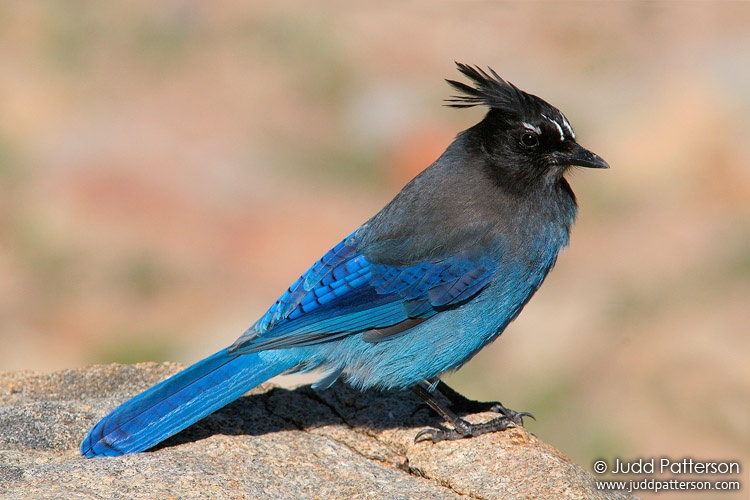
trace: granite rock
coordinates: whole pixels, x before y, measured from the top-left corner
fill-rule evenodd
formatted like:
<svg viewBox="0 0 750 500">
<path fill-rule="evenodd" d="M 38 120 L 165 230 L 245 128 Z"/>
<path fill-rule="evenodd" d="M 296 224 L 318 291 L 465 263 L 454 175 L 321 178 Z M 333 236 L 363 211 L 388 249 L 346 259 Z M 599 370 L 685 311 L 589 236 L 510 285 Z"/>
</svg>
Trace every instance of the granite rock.
<svg viewBox="0 0 750 500">
<path fill-rule="evenodd" d="M 136 365 L 109 365 L 45 374 L 26 372 L 0 373 L 0 497 L 24 499 L 45 498 L 188 498 L 407 498 L 567 498 L 633 498 L 622 492 L 597 491 L 594 476 L 522 428 L 451 442 L 413 442 L 418 430 L 440 422 L 412 393 L 357 392 L 342 383 L 318 393 L 307 386 L 292 390 L 264 385 L 148 452 L 114 458 L 82 459 L 77 448 L 86 431 L 100 418 L 124 400 L 181 369 L 180 365 L 147 363 Z M 487 419 L 490 415 L 471 415 L 472 419 Z"/>
</svg>

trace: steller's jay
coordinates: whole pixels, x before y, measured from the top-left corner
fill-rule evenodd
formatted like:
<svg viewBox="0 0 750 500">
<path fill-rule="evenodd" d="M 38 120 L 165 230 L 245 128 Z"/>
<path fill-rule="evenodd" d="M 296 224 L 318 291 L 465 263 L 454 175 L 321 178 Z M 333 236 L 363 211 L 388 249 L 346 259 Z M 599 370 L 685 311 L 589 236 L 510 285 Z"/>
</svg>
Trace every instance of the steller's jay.
<svg viewBox="0 0 750 500">
<path fill-rule="evenodd" d="M 481 122 L 459 134 L 444 154 L 403 188 L 390 203 L 316 262 L 233 345 L 197 363 L 122 404 L 94 426 L 80 445 L 84 456 L 118 455 L 146 450 L 243 395 L 257 385 L 278 374 L 322 369 L 324 376 L 312 387 L 325 389 L 341 377 L 357 389 L 412 389 L 452 425 L 453 429 L 425 429 L 415 438 L 435 441 L 473 436 L 521 424 L 526 413 L 517 413 L 498 404 L 491 408 L 501 415 L 484 424 L 468 424 L 436 398 L 435 391 L 468 401 L 437 380 L 442 373 L 461 367 L 481 349 L 500 335 L 540 286 L 568 241 L 577 210 L 574 193 L 563 175 L 572 166 L 608 168 L 606 161 L 578 144 L 570 124 L 557 108 L 501 79 L 494 71 L 457 63 L 458 68 L 475 86 L 448 80 L 461 94 L 448 100 L 450 107 L 488 106 L 489 111 Z"/>
</svg>

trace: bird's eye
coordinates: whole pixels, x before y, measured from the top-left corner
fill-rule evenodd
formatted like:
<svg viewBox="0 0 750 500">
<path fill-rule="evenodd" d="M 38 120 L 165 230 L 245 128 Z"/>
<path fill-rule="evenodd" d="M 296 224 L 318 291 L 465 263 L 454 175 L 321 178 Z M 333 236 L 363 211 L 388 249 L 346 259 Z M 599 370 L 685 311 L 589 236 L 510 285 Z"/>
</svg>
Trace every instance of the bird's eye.
<svg viewBox="0 0 750 500">
<path fill-rule="evenodd" d="M 522 134 L 520 138 L 520 141 L 523 146 L 527 148 L 533 148 L 539 145 L 539 138 L 537 134 L 532 132 L 527 131 Z"/>
</svg>

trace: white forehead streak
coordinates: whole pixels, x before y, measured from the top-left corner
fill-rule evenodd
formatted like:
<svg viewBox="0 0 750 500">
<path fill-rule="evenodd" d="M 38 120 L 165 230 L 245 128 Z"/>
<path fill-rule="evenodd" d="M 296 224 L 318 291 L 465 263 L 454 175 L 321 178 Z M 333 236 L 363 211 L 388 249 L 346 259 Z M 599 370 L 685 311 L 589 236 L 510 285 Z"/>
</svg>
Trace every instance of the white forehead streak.
<svg viewBox="0 0 750 500">
<path fill-rule="evenodd" d="M 527 129 L 535 132 L 536 134 L 541 135 L 542 133 L 541 129 L 538 126 L 532 125 L 526 122 L 522 122 L 522 125 Z"/>
<path fill-rule="evenodd" d="M 570 124 L 565 116 L 561 114 L 563 121 L 563 125 L 569 133 L 572 138 L 575 139 L 576 137 L 574 132 Z"/>
<path fill-rule="evenodd" d="M 544 118 L 556 127 L 560 135 L 561 141 L 565 141 L 565 135 L 563 130 L 560 124 L 556 121 L 543 114 L 541 116 Z"/>
</svg>

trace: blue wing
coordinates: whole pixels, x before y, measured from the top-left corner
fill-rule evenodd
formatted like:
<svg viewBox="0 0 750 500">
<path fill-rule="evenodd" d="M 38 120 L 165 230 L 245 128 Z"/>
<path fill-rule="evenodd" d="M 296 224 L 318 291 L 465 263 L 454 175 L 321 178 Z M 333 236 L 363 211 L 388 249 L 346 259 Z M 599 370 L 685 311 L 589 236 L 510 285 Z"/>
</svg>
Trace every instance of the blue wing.
<svg viewBox="0 0 750 500">
<path fill-rule="evenodd" d="M 405 267 L 395 267 L 371 262 L 357 249 L 356 232 L 330 250 L 292 285 L 260 319 L 232 346 L 231 351 L 247 352 L 315 344 L 355 333 L 365 332 L 363 339 L 372 342 L 385 340 L 401 334 L 444 309 L 460 304 L 479 293 L 489 282 L 496 267 L 487 259 L 457 255 L 434 262 L 423 262 Z"/>
</svg>

